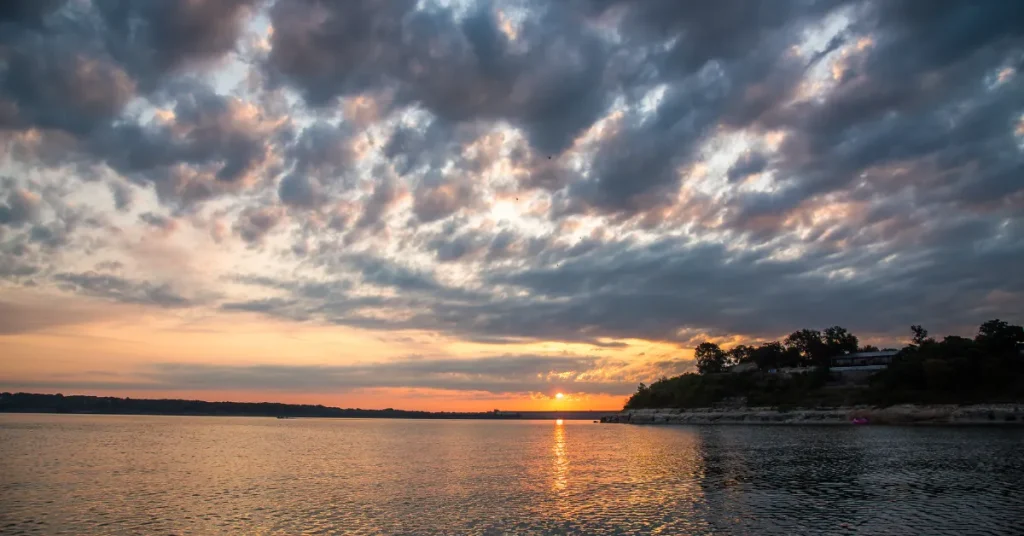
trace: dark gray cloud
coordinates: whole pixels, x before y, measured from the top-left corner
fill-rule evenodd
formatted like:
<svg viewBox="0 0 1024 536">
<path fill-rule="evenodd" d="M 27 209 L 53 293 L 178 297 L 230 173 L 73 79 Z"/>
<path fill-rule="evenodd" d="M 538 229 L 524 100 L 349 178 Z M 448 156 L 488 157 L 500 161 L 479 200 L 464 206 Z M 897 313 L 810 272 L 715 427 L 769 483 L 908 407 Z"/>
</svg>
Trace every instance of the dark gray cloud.
<svg viewBox="0 0 1024 536">
<path fill-rule="evenodd" d="M 32 36 L 19 46 L 13 48 L 0 75 L 0 99 L 14 102 L 13 115 L 0 116 L 0 127 L 15 128 L 39 127 L 64 130 L 77 135 L 83 135 L 105 124 L 118 115 L 135 93 L 135 83 L 119 66 L 103 59 L 90 58 L 77 51 L 74 43 L 63 42 L 63 37 Z"/>
<path fill-rule="evenodd" d="M 305 280 L 297 278 L 277 278 L 262 276 L 245 275 L 228 278 L 229 281 L 243 284 L 295 293 L 298 298 L 325 298 L 339 294 L 343 294 L 353 287 L 352 281 L 344 279 L 312 280 Z"/>
<path fill-rule="evenodd" d="M 442 168 L 450 157 L 449 153 L 459 149 L 460 144 L 469 140 L 469 136 L 465 135 L 463 130 L 453 128 L 450 124 L 440 120 L 434 120 L 418 128 L 402 125 L 395 129 L 383 147 L 383 153 L 391 162 L 398 174 L 405 175 L 416 170 Z"/>
<path fill-rule="evenodd" d="M 601 40 L 588 32 L 577 16 L 560 4 L 534 4 L 535 11 L 518 32 L 530 46 L 518 50 L 499 29 L 495 7 L 486 1 L 465 18 L 457 21 L 449 9 L 416 10 L 413 1 L 381 2 L 362 0 L 327 4 L 313 1 L 279 2 L 270 11 L 275 30 L 268 66 L 271 78 L 298 86 L 312 105 L 323 105 L 335 97 L 387 91 L 393 95 L 392 106 L 418 103 L 446 121 L 463 121 L 505 119 L 524 128 L 537 150 L 555 154 L 568 147 L 573 137 L 599 117 L 608 103 L 606 95 L 593 89 L 600 84 L 605 54 Z"/>
<path fill-rule="evenodd" d="M 344 255 L 334 260 L 334 264 L 355 269 L 362 275 L 363 280 L 378 286 L 393 288 L 404 291 L 440 291 L 444 288 L 431 273 L 415 270 L 379 257 L 367 255 Z"/>
<path fill-rule="evenodd" d="M 248 9 L 257 4 L 258 0 L 159 0 L 151 2 L 136 2 L 129 0 L 94 0 L 94 4 L 104 23 L 103 37 L 108 53 L 120 63 L 128 66 L 136 77 L 150 84 L 164 74 L 220 57 L 234 48 Z"/>
<path fill-rule="evenodd" d="M 221 57 L 234 47 L 246 12 L 255 2 L 251 0 L 219 0 L 134 2 L 122 0 L 98 0 L 86 3 L 43 0 L 32 2 L 17 0 L 5 3 L 0 19 L 6 55 L 5 67 L 0 70 L 0 102 L 8 100 L 14 103 L 15 117 L 5 117 L 0 127 L 37 127 L 63 129 L 79 136 L 107 124 L 119 114 L 140 85 L 145 92 L 156 89 L 167 73 Z"/>
<path fill-rule="evenodd" d="M 435 329 L 472 340 L 492 343 L 539 339 L 585 342 L 601 346 L 600 338 L 642 338 L 687 343 L 702 333 L 778 336 L 799 327 L 838 323 L 863 333 L 901 333 L 908 324 L 923 322 L 941 330 L 969 330 L 992 314 L 1022 314 L 1005 309 L 1005 303 L 989 302 L 994 288 L 1008 296 L 1024 296 L 1024 287 L 1012 268 L 1024 258 L 1024 245 L 1017 228 L 999 230 L 984 219 L 942 223 L 917 238 L 919 246 L 909 249 L 834 249 L 826 239 L 797 260 L 771 259 L 776 250 L 770 246 L 747 252 L 727 250 L 724 246 L 664 240 L 643 247 L 624 241 L 592 246 L 587 252 L 572 257 L 563 251 L 545 251 L 536 265 L 524 269 L 492 267 L 484 274 L 486 287 L 500 292 L 469 292 L 441 285 L 432 277 L 381 259 L 360 257 L 343 261 L 361 269 L 366 284 L 401 290 L 398 295 L 367 301 L 343 291 L 328 297 L 288 293 L 288 302 L 261 302 L 247 307 L 290 318 L 316 318 L 341 324 L 382 329 Z M 363 314 L 362 307 L 414 312 L 394 320 Z M 967 260 L 949 261 L 982 241 L 987 245 Z M 849 232 L 843 240 L 876 242 L 860 235 L 874 231 Z M 557 259 L 557 263 L 543 264 L 544 258 Z M 508 291 L 525 289 L 525 295 Z"/>
<path fill-rule="evenodd" d="M 755 153 L 749 152 L 741 156 L 733 166 L 729 170 L 727 174 L 729 181 L 735 181 L 745 178 L 750 175 L 762 172 L 767 167 L 768 161 L 767 157 L 760 153 Z"/>
<path fill-rule="evenodd" d="M 363 204 L 362 211 L 356 223 L 357 228 L 371 228 L 379 225 L 384 217 L 398 199 L 400 194 L 397 184 L 388 176 L 383 174 L 377 177 L 371 194 Z"/>
<path fill-rule="evenodd" d="M 114 271 L 114 272 L 122 270 L 124 267 L 124 263 L 117 261 L 103 261 L 96 264 L 94 268 L 99 271 Z"/>
<path fill-rule="evenodd" d="M 143 222 L 151 226 L 162 230 L 169 231 L 174 229 L 176 225 L 175 219 L 150 212 L 147 212 L 140 215 L 139 219 Z"/>
<path fill-rule="evenodd" d="M 72 287 L 77 291 L 82 293 L 125 303 L 137 303 L 169 308 L 184 307 L 194 305 L 193 301 L 175 292 L 168 284 L 156 284 L 146 281 L 135 281 L 116 276 L 89 271 L 82 273 L 64 273 L 56 274 L 53 279 L 62 284 Z"/>
<path fill-rule="evenodd" d="M 470 203 L 474 195 L 471 185 L 452 181 L 434 185 L 426 184 L 420 186 L 413 194 L 413 212 L 421 222 L 433 222 L 451 216 Z"/>
<path fill-rule="evenodd" d="M 25 251 L 24 243 L 20 243 L 11 248 L 3 251 L 4 255 L 0 259 L 0 278 L 7 280 L 18 280 L 32 276 L 40 272 L 40 267 L 29 263 L 16 257 L 18 251 Z"/>
<path fill-rule="evenodd" d="M 937 2 L 928 6 L 910 1 L 866 3 L 863 16 L 853 26 L 873 38 L 863 57 L 848 62 L 839 84 L 819 101 L 786 105 L 778 104 L 760 119 L 768 128 L 785 128 L 790 135 L 782 152 L 781 173 L 794 179 L 784 203 L 774 209 L 783 213 L 809 198 L 846 188 L 876 167 L 922 165 L 929 169 L 916 176 L 891 177 L 882 173 L 869 187 L 889 194 L 897 186 L 921 191 L 921 204 L 941 201 L 982 202 L 1020 193 L 1022 186 L 1009 178 L 1024 166 L 1024 158 L 1013 135 L 1016 119 L 1024 105 L 1021 77 L 1015 74 L 995 87 L 986 87 L 986 78 L 993 82 L 1003 68 L 1018 70 L 1024 57 L 1024 10 L 1014 3 L 977 4 L 957 2 Z"/>
<path fill-rule="evenodd" d="M 15 1 L 0 20 L 0 46 L 4 47 L 5 61 L 0 70 L 0 131 L 33 132 L 42 136 L 42 146 L 55 149 L 14 155 L 21 159 L 35 154 L 43 165 L 81 164 L 84 170 L 101 163 L 138 182 L 153 182 L 164 201 L 188 204 L 237 189 L 237 182 L 254 180 L 249 175 L 266 157 L 270 140 L 281 141 L 280 133 L 257 125 L 237 99 L 217 95 L 196 78 L 183 75 L 221 57 L 234 48 L 243 22 L 256 2 L 248 0 L 155 1 L 142 3 L 118 0 L 97 0 L 90 2 L 40 2 L 34 6 Z M 128 103 L 138 96 L 173 110 L 176 124 L 169 125 L 123 117 Z M 128 207 L 123 187 L 114 190 L 118 207 Z"/>
<path fill-rule="evenodd" d="M 696 70 L 710 60 L 731 61 L 744 58 L 773 39 L 773 32 L 792 28 L 802 22 L 818 17 L 842 4 L 844 0 L 727 0 L 713 4 L 680 2 L 669 0 L 656 0 L 638 3 L 625 0 L 591 0 L 583 3 L 591 10 L 591 16 L 618 10 L 623 12 L 623 27 L 629 37 L 643 41 L 659 41 L 669 45 L 658 51 L 659 67 L 667 65 L 674 69 L 689 71 Z"/>
<path fill-rule="evenodd" d="M 687 85 L 692 84 L 701 88 L 678 90 L 667 96 L 658 109 L 656 119 L 629 126 L 600 145 L 592 164 L 591 179 L 573 185 L 569 191 L 569 200 L 591 206 L 605 212 L 637 213 L 668 203 L 673 190 L 678 187 L 680 178 L 677 168 L 687 162 L 696 148 L 696 144 L 715 123 L 721 110 L 723 94 L 727 82 L 718 70 L 712 68 L 695 75 Z"/>
<path fill-rule="evenodd" d="M 5 203 L 0 204 L 0 225 L 20 226 L 38 218 L 41 202 L 39 196 L 27 191 L 19 189 L 16 189 L 9 192 Z"/>
<path fill-rule="evenodd" d="M 62 6 L 67 0 L 10 0 L 0 5 L 0 24 L 7 23 L 19 23 L 31 26 L 37 26 L 41 24 L 45 17 L 49 15 Z"/>
<path fill-rule="evenodd" d="M 28 237 L 30 241 L 49 248 L 57 248 L 68 243 L 70 234 L 72 229 L 59 223 L 47 225 L 36 225 L 32 226 L 29 232 Z"/>
<path fill-rule="evenodd" d="M 798 83 L 807 66 L 786 56 L 790 48 L 798 43 L 804 24 L 840 5 L 838 1 L 731 1 L 713 5 L 663 1 L 636 3 L 612 1 L 589 2 L 592 16 L 617 14 L 622 21 L 620 29 L 637 52 L 614 73 L 616 78 L 634 99 L 659 86 L 666 87 L 657 108 L 641 116 L 629 117 L 614 135 L 603 140 L 597 148 L 587 180 L 575 181 L 556 209 L 557 216 L 593 209 L 605 213 L 630 216 L 666 206 L 680 183 L 679 167 L 695 162 L 699 146 L 717 126 L 743 126 L 786 97 Z"/>
<path fill-rule="evenodd" d="M 267 207 L 252 207 L 245 210 L 239 215 L 234 227 L 235 232 L 245 241 L 251 244 L 255 244 L 261 242 L 266 235 L 284 219 L 284 213 L 276 207 L 269 206 Z"/>
<path fill-rule="evenodd" d="M 111 127 L 91 138 L 89 147 L 92 152 L 103 157 L 108 165 L 134 181 L 154 183 L 159 196 L 169 202 L 189 203 L 206 199 L 218 194 L 239 190 L 239 184 L 256 180 L 252 175 L 253 171 L 267 159 L 270 143 L 288 138 L 287 127 L 265 127 L 260 118 L 253 117 L 246 105 L 237 98 L 215 94 L 209 86 L 195 83 L 182 83 L 167 91 L 168 104 L 173 104 L 174 120 L 172 124 L 150 123 L 143 125 L 131 123 Z"/>
<path fill-rule="evenodd" d="M 289 149 L 289 154 L 295 163 L 295 173 L 310 174 L 326 179 L 336 179 L 342 176 L 355 159 L 352 148 L 352 139 L 354 135 L 346 122 L 336 127 L 323 122 L 318 122 L 304 129 Z"/>
<path fill-rule="evenodd" d="M 318 182 L 313 178 L 307 175 L 293 173 L 286 176 L 279 184 L 278 193 L 282 203 L 293 207 L 310 208 L 316 207 L 324 203 L 326 199 Z"/>
<path fill-rule="evenodd" d="M 432 240 L 429 246 L 435 251 L 435 258 L 440 262 L 454 262 L 468 257 L 483 249 L 487 244 L 483 241 L 482 237 L 467 233 L 451 239 L 439 238 Z"/>
<path fill-rule="evenodd" d="M 261 300 L 253 300 L 241 302 L 227 302 L 220 305 L 221 309 L 227 311 L 234 311 L 257 312 L 265 313 L 275 311 L 280 312 L 296 303 L 292 300 L 288 300 L 280 298 L 270 298 Z"/>
<path fill-rule="evenodd" d="M 487 252 L 486 257 L 488 261 L 495 261 L 508 258 L 515 256 L 517 247 L 523 242 L 514 231 L 504 229 L 494 236 L 487 247 Z"/>
<path fill-rule="evenodd" d="M 110 187 L 116 209 L 120 211 L 129 211 L 134 201 L 134 192 L 129 185 L 119 181 L 110 183 Z"/>
</svg>

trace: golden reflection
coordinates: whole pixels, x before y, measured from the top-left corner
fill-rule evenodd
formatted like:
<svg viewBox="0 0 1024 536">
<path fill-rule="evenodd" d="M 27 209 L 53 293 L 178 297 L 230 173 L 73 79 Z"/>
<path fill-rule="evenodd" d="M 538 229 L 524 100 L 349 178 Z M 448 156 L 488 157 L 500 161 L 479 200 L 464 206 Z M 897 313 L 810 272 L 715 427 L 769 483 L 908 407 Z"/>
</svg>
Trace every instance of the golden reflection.
<svg viewBox="0 0 1024 536">
<path fill-rule="evenodd" d="M 554 457 L 553 490 L 557 492 L 564 491 L 567 487 L 569 468 L 569 464 L 566 446 L 566 430 L 562 419 L 557 419 L 555 428 L 553 446 Z"/>
</svg>

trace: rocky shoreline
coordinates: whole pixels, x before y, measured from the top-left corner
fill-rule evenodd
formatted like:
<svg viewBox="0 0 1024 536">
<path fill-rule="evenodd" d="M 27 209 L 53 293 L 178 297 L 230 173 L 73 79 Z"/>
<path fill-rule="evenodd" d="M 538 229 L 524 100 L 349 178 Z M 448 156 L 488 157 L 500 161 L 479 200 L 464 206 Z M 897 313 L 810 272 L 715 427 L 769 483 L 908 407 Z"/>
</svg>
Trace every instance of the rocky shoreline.
<svg viewBox="0 0 1024 536">
<path fill-rule="evenodd" d="M 984 405 L 898 405 L 881 408 L 865 406 L 782 410 L 774 408 L 706 408 L 682 410 L 678 409 L 646 409 L 628 410 L 601 418 L 601 423 L 656 424 L 822 424 L 847 425 L 856 421 L 876 425 L 911 425 L 916 424 L 939 425 L 1024 425 L 1024 405 L 1012 404 Z"/>
</svg>

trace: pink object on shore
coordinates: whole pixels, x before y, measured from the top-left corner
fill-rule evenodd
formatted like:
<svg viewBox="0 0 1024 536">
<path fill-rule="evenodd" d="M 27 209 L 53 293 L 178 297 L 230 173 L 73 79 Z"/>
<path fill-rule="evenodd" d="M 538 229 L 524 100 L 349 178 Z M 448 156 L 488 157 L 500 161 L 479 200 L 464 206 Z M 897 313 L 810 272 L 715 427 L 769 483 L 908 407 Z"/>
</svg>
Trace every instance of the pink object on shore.
<svg viewBox="0 0 1024 536">
<path fill-rule="evenodd" d="M 864 418 L 855 418 L 852 420 L 852 424 L 866 424 L 868 423 L 868 419 Z"/>
</svg>

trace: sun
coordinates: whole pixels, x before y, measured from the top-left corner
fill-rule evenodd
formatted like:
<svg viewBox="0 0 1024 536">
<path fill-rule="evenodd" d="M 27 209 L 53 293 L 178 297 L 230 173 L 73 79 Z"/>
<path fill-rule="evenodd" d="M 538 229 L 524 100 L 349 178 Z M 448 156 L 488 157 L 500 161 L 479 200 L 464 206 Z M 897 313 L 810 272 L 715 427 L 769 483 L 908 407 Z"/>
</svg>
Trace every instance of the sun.
<svg viewBox="0 0 1024 536">
<path fill-rule="evenodd" d="M 555 394 L 555 398 L 558 399 L 562 399 L 566 396 L 563 393 L 559 392 Z"/>
</svg>

